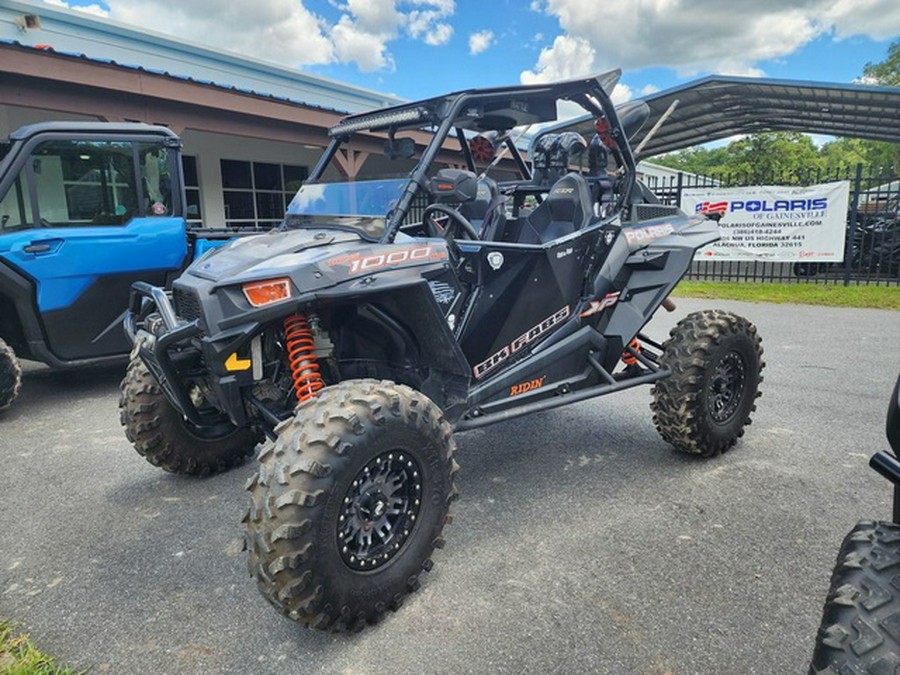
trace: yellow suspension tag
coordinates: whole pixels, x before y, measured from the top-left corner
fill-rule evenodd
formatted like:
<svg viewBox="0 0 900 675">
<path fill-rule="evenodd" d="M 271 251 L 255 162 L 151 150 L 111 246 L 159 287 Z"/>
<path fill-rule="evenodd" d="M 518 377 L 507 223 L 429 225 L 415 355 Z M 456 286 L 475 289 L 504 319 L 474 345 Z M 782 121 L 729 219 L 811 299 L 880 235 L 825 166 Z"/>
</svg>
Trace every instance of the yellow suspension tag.
<svg viewBox="0 0 900 675">
<path fill-rule="evenodd" d="M 240 371 L 245 371 L 251 368 L 252 364 L 251 359 L 240 359 L 236 352 L 230 355 L 224 364 L 227 371 L 231 372 Z"/>
</svg>

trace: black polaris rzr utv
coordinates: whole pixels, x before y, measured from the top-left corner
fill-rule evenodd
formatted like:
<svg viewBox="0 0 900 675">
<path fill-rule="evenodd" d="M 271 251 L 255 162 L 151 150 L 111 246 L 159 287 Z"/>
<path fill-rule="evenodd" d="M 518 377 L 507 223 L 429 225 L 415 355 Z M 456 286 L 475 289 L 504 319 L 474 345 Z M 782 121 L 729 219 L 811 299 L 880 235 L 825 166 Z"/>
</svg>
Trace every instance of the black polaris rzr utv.
<svg viewBox="0 0 900 675">
<path fill-rule="evenodd" d="M 359 628 L 399 605 L 431 563 L 457 489 L 454 433 L 653 382 L 653 420 L 665 440 L 684 452 L 710 457 L 731 448 L 751 419 L 763 367 L 761 342 L 752 323 L 726 311 L 703 311 L 684 318 L 662 345 L 639 333 L 687 270 L 696 249 L 720 238 L 716 223 L 660 204 L 637 181 L 628 139 L 649 116 L 645 103 L 615 109 L 609 96 L 619 77 L 617 72 L 562 83 L 472 90 L 348 117 L 329 131 L 332 141 L 291 203 L 281 227 L 207 253 L 174 282 L 171 294 L 145 284 L 135 284 L 125 327 L 135 345 L 120 403 L 127 436 L 147 460 L 169 471 L 203 476 L 242 462 L 265 435 L 245 520 L 250 567 L 261 591 L 284 614 L 311 627 L 338 630 Z M 557 120 L 558 103 L 577 104 L 596 118 L 598 135 L 588 144 L 579 134 L 542 134 L 539 125 Z M 531 169 L 518 150 L 531 133 Z"/>
</svg>

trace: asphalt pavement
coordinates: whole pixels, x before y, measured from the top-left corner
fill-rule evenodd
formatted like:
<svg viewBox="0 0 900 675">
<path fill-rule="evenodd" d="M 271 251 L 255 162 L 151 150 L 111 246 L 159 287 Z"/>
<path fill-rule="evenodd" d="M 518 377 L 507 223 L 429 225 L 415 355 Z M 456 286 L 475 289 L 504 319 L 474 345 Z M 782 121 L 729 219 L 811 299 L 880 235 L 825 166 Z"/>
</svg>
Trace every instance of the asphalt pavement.
<svg viewBox="0 0 900 675">
<path fill-rule="evenodd" d="M 733 450 L 710 461 L 678 455 L 660 439 L 651 422 L 649 388 L 636 389 L 458 435 L 461 495 L 446 542 L 421 590 L 381 624 L 354 636 L 334 636 L 305 629 L 278 615 L 257 592 L 239 547 L 248 466 L 203 481 L 168 475 L 145 462 L 127 443 L 117 419 L 119 368 L 58 373 L 30 364 L 20 399 L 0 420 L 0 616 L 18 622 L 41 647 L 69 665 L 96 673 L 597 673 L 654 675 L 692 673 L 805 673 L 829 579 L 840 541 L 858 519 L 889 519 L 891 487 L 866 466 L 869 455 L 886 446 L 883 415 L 900 366 L 900 312 L 680 299 L 675 314 L 658 313 L 647 332 L 660 340 L 686 312 L 714 306 L 740 312 L 758 325 L 765 351 L 764 392 L 752 425 Z"/>
</svg>

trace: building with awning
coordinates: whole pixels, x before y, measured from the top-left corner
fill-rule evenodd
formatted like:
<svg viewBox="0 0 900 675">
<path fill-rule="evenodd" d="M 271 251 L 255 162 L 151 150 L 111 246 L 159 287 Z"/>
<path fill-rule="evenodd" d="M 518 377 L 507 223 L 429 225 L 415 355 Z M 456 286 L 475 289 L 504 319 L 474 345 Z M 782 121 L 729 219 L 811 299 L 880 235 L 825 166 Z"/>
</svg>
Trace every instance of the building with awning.
<svg viewBox="0 0 900 675">
<path fill-rule="evenodd" d="M 404 102 L 398 97 L 303 73 L 297 70 L 212 49 L 43 2 L 9 0 L 0 6 L 0 138 L 24 125 L 42 121 L 138 121 L 166 126 L 183 138 L 188 199 L 195 224 L 265 226 L 282 218 L 284 206 L 328 142 L 327 130 L 348 113 L 366 111 Z M 349 177 L 354 177 L 369 156 L 381 152 L 381 143 L 373 141 L 370 147 L 353 149 L 340 164 Z"/>
</svg>

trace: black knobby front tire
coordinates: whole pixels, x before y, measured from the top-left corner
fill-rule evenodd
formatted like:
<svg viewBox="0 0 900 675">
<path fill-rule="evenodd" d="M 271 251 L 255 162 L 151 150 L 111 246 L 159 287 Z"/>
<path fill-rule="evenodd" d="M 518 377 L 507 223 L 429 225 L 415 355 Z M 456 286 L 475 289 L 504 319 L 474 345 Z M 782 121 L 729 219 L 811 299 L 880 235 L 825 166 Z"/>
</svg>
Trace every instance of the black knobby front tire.
<svg viewBox="0 0 900 675">
<path fill-rule="evenodd" d="M 205 476 L 223 472 L 244 463 L 253 452 L 260 438 L 257 432 L 249 428 L 238 428 L 226 421 L 214 429 L 198 428 L 191 424 L 169 403 L 155 378 L 137 356 L 129 364 L 126 375 L 121 384 L 120 409 L 120 422 L 125 428 L 125 434 L 140 455 L 152 464 L 172 473 L 196 476 Z"/>
<path fill-rule="evenodd" d="M 761 372 L 764 367 L 761 340 L 754 325 L 740 316 L 720 310 L 708 310 L 690 314 L 678 323 L 663 346 L 661 366 L 670 370 L 671 376 L 658 381 L 654 387 L 651 406 L 654 423 L 663 439 L 680 451 L 707 457 L 718 455 L 733 446 L 751 420 L 762 379 Z"/>
<path fill-rule="evenodd" d="M 266 599 L 288 617 L 310 627 L 334 631 L 357 630 L 377 621 L 388 610 L 397 610 L 407 594 L 418 589 L 420 572 L 430 570 L 432 550 L 443 546 L 442 529 L 450 521 L 449 506 L 457 494 L 454 483 L 457 468 L 452 430 L 437 406 L 421 393 L 393 382 L 373 380 L 349 380 L 321 390 L 317 397 L 299 406 L 295 416 L 277 427 L 277 440 L 267 443 L 261 452 L 259 471 L 247 484 L 252 500 L 244 519 L 250 571 Z M 362 537 L 363 510 L 356 510 L 364 485 L 372 485 L 389 470 L 397 487 L 396 501 L 403 504 L 381 538 L 370 534 L 371 548 L 360 547 L 357 535 L 343 536 L 353 529 Z"/>
<path fill-rule="evenodd" d="M 824 608 L 810 670 L 810 674 L 827 673 L 881 674 L 897 672 L 900 668 L 900 555 L 900 525 L 884 522 L 864 521 L 857 524 L 844 540 L 837 558 Z"/>
<path fill-rule="evenodd" d="M 0 338 L 0 411 L 3 411 L 10 407 L 17 397 L 21 386 L 22 378 L 22 373 L 20 364 L 12 348 L 4 341 Z"/>
</svg>

